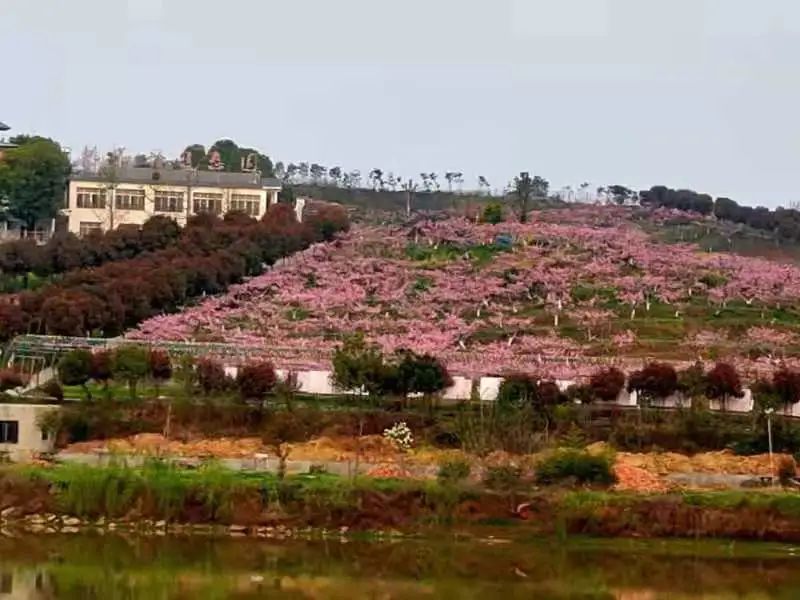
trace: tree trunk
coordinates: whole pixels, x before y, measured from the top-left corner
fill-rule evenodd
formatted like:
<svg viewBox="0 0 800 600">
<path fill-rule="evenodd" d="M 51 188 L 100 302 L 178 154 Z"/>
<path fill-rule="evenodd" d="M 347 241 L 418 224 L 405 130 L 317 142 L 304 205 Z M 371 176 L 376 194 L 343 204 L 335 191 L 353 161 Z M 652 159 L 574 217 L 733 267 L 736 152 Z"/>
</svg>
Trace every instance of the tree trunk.
<svg viewBox="0 0 800 600">
<path fill-rule="evenodd" d="M 85 381 L 82 385 L 83 388 L 85 393 L 87 402 L 91 402 L 92 400 L 92 396 L 89 388 Z"/>
<path fill-rule="evenodd" d="M 283 481 L 285 477 L 286 473 L 286 465 L 289 452 L 288 448 L 284 448 L 282 444 L 277 449 L 278 458 L 279 460 L 277 476 L 279 480 Z"/>
<path fill-rule="evenodd" d="M 170 399 L 168 403 L 164 429 L 163 434 L 164 438 L 169 439 L 170 431 L 171 427 L 172 405 L 172 400 Z"/>
</svg>

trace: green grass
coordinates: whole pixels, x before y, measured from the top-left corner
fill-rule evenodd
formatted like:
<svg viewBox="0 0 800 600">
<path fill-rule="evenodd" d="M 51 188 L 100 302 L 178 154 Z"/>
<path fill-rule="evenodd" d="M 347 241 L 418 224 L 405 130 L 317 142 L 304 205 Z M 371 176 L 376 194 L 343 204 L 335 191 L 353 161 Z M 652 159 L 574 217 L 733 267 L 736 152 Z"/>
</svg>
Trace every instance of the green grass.
<svg viewBox="0 0 800 600">
<path fill-rule="evenodd" d="M 106 517 L 119 519 L 138 507 L 147 507 L 151 517 L 168 520 L 177 519 L 188 500 L 201 503 L 212 521 L 225 520 L 230 516 L 233 503 L 243 496 L 256 494 L 266 503 L 297 503 L 327 510 L 357 509 L 359 495 L 366 492 L 389 494 L 417 491 L 434 502 L 452 501 L 454 489 L 458 500 L 460 492 L 451 486 L 442 486 L 437 483 L 401 479 L 357 477 L 350 479 L 326 473 L 291 475 L 281 480 L 273 473 L 230 470 L 212 461 L 195 470 L 185 469 L 168 462 L 152 459 L 140 467 L 128 466 L 121 461 L 102 466 L 90 466 L 78 463 L 67 463 L 52 467 L 10 466 L 0 471 L 0 478 L 19 478 L 48 483 L 54 492 L 57 504 L 63 513 L 88 518 Z"/>
</svg>

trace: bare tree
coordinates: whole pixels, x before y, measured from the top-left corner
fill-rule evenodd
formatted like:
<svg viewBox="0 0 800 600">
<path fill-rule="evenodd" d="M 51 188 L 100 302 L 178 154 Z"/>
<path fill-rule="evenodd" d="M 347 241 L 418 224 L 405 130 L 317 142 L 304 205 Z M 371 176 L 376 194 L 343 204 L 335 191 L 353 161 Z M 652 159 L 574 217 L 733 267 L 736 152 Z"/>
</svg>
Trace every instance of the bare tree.
<svg viewBox="0 0 800 600">
<path fill-rule="evenodd" d="M 383 176 L 384 175 L 382 170 L 378 168 L 373 168 L 369 174 L 369 178 L 373 186 L 373 190 L 383 190 L 385 184 Z"/>
<path fill-rule="evenodd" d="M 430 178 L 428 173 L 420 173 L 420 177 L 422 181 L 423 186 L 426 191 L 431 191 L 431 186 L 432 186 Z"/>
<path fill-rule="evenodd" d="M 402 185 L 402 189 L 406 192 L 406 216 L 410 218 L 411 211 L 412 201 L 417 189 L 417 185 L 410 178 L 407 182 Z"/>
<path fill-rule="evenodd" d="M 487 195 L 491 195 L 490 186 L 489 182 L 488 181 L 485 177 L 481 175 L 482 176 L 478 176 L 478 183 L 479 189 L 484 190 L 486 190 L 485 191 Z"/>
</svg>

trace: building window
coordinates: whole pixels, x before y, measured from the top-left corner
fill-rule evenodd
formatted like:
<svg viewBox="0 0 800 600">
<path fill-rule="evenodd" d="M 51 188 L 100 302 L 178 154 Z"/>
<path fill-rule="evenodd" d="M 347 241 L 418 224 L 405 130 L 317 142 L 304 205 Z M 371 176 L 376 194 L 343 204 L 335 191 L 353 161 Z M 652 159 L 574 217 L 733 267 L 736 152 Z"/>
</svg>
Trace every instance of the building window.
<svg viewBox="0 0 800 600">
<path fill-rule="evenodd" d="M 223 195 L 220 193 L 203 193 L 197 192 L 193 194 L 193 210 L 194 214 L 207 213 L 218 215 L 222 214 L 222 201 Z"/>
<path fill-rule="evenodd" d="M 237 194 L 233 193 L 231 197 L 229 211 L 235 211 L 242 212 L 248 215 L 256 217 L 259 216 L 260 196 L 252 194 Z"/>
<path fill-rule="evenodd" d="M 49 439 L 49 434 L 48 430 L 45 429 L 41 429 L 41 440 L 44 441 L 48 441 Z"/>
<path fill-rule="evenodd" d="M 183 207 L 184 193 L 179 191 L 156 191 L 154 195 L 155 204 L 154 209 L 157 212 L 183 212 Z"/>
<path fill-rule="evenodd" d="M 145 198 L 144 190 L 122 189 L 117 189 L 115 196 L 115 200 L 116 208 L 122 210 L 135 210 L 139 211 L 144 210 Z"/>
<path fill-rule="evenodd" d="M 87 188 L 77 187 L 77 208 L 102 209 L 106 208 L 106 193 L 104 189 L 98 188 Z"/>
<path fill-rule="evenodd" d="M 10 573 L 2 573 L 0 576 L 0 594 L 5 595 L 11 595 L 13 592 L 13 575 Z"/>
<path fill-rule="evenodd" d="M 80 237 L 84 237 L 94 233 L 102 232 L 102 224 L 99 222 L 80 222 L 79 227 L 79 233 Z"/>
<path fill-rule="evenodd" d="M 18 421 L 0 421 L 0 443 L 11 444 L 18 444 Z"/>
</svg>

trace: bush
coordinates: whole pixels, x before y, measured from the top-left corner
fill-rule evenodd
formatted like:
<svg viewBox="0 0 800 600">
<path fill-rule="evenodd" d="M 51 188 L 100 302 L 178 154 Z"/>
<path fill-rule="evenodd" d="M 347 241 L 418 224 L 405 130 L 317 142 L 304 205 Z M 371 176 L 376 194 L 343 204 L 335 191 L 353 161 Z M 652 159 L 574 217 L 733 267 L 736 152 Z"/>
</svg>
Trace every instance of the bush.
<svg viewBox="0 0 800 600">
<path fill-rule="evenodd" d="M 593 396 L 593 392 L 589 385 L 572 384 L 567 389 L 565 393 L 566 398 L 571 402 L 579 402 L 582 404 L 587 404 L 591 402 Z"/>
<path fill-rule="evenodd" d="M 536 379 L 523 373 L 515 373 L 505 377 L 499 387 L 497 398 L 498 407 L 504 408 L 513 407 L 518 408 L 524 406 L 533 405 L 538 403 L 538 395 L 539 390 Z"/>
<path fill-rule="evenodd" d="M 591 376 L 589 386 L 594 396 L 602 401 L 611 402 L 616 400 L 623 389 L 625 384 L 625 374 L 614 366 L 600 370 Z"/>
<path fill-rule="evenodd" d="M 642 369 L 631 374 L 629 378 L 628 387 L 628 391 L 637 391 L 645 400 L 662 399 L 668 397 L 673 394 L 678 390 L 678 380 L 676 371 L 670 364 L 654 362 L 648 364 Z"/>
<path fill-rule="evenodd" d="M 537 393 L 540 404 L 545 407 L 552 407 L 564 403 L 567 399 L 555 382 L 546 380 L 547 381 L 540 381 L 537 386 Z"/>
<path fill-rule="evenodd" d="M 53 380 L 49 380 L 40 387 L 40 391 L 47 396 L 59 402 L 63 401 L 64 397 L 63 389 L 57 381 Z"/>
<path fill-rule="evenodd" d="M 383 354 L 377 346 L 367 343 L 362 333 L 357 333 L 346 338 L 341 346 L 335 349 L 332 361 L 333 371 L 332 379 L 336 388 L 343 391 L 358 390 L 364 390 L 370 395 L 382 393 L 386 387 L 394 387 L 394 382 L 390 382 L 389 370 L 384 363 Z"/>
<path fill-rule="evenodd" d="M 399 360 L 394 367 L 394 385 L 395 391 L 406 394 L 411 393 L 431 394 L 440 392 L 452 384 L 452 380 L 445 366 L 436 358 L 428 354 L 419 355 L 409 350 L 400 350 L 395 354 Z"/>
<path fill-rule="evenodd" d="M 609 486 L 617 482 L 613 470 L 613 458 L 608 455 L 597 455 L 582 451 L 571 449 L 560 450 L 545 458 L 536 467 L 536 482 L 540 484 L 549 485 L 569 481 L 574 481 L 579 484 L 588 484 Z"/>
<path fill-rule="evenodd" d="M 216 392 L 224 391 L 229 387 L 230 381 L 226 375 L 223 366 L 219 361 L 209 358 L 203 358 L 198 361 L 196 367 L 197 381 L 202 391 L 207 395 Z"/>
<path fill-rule="evenodd" d="M 263 400 L 266 396 L 273 388 L 277 380 L 275 370 L 271 362 L 265 361 L 247 363 L 238 370 L 236 382 L 242 399 L 246 400 L 250 399 Z"/>
<path fill-rule="evenodd" d="M 437 475 L 437 480 L 442 484 L 457 484 L 467 479 L 471 472 L 471 464 L 465 459 L 453 459 L 441 462 Z"/>
<path fill-rule="evenodd" d="M 520 488 L 522 481 L 522 468 L 510 465 L 487 467 L 484 477 L 483 482 L 486 487 L 495 491 L 508 492 L 512 492 Z"/>
<path fill-rule="evenodd" d="M 702 363 L 696 362 L 695 364 L 683 370 L 678 373 L 678 389 L 684 396 L 690 399 L 698 398 L 706 393 L 707 389 L 707 378 Z"/>
<path fill-rule="evenodd" d="M 487 204 L 482 213 L 482 221 L 485 223 L 496 224 L 503 221 L 503 213 L 502 206 L 498 203 L 494 202 Z"/>
</svg>

